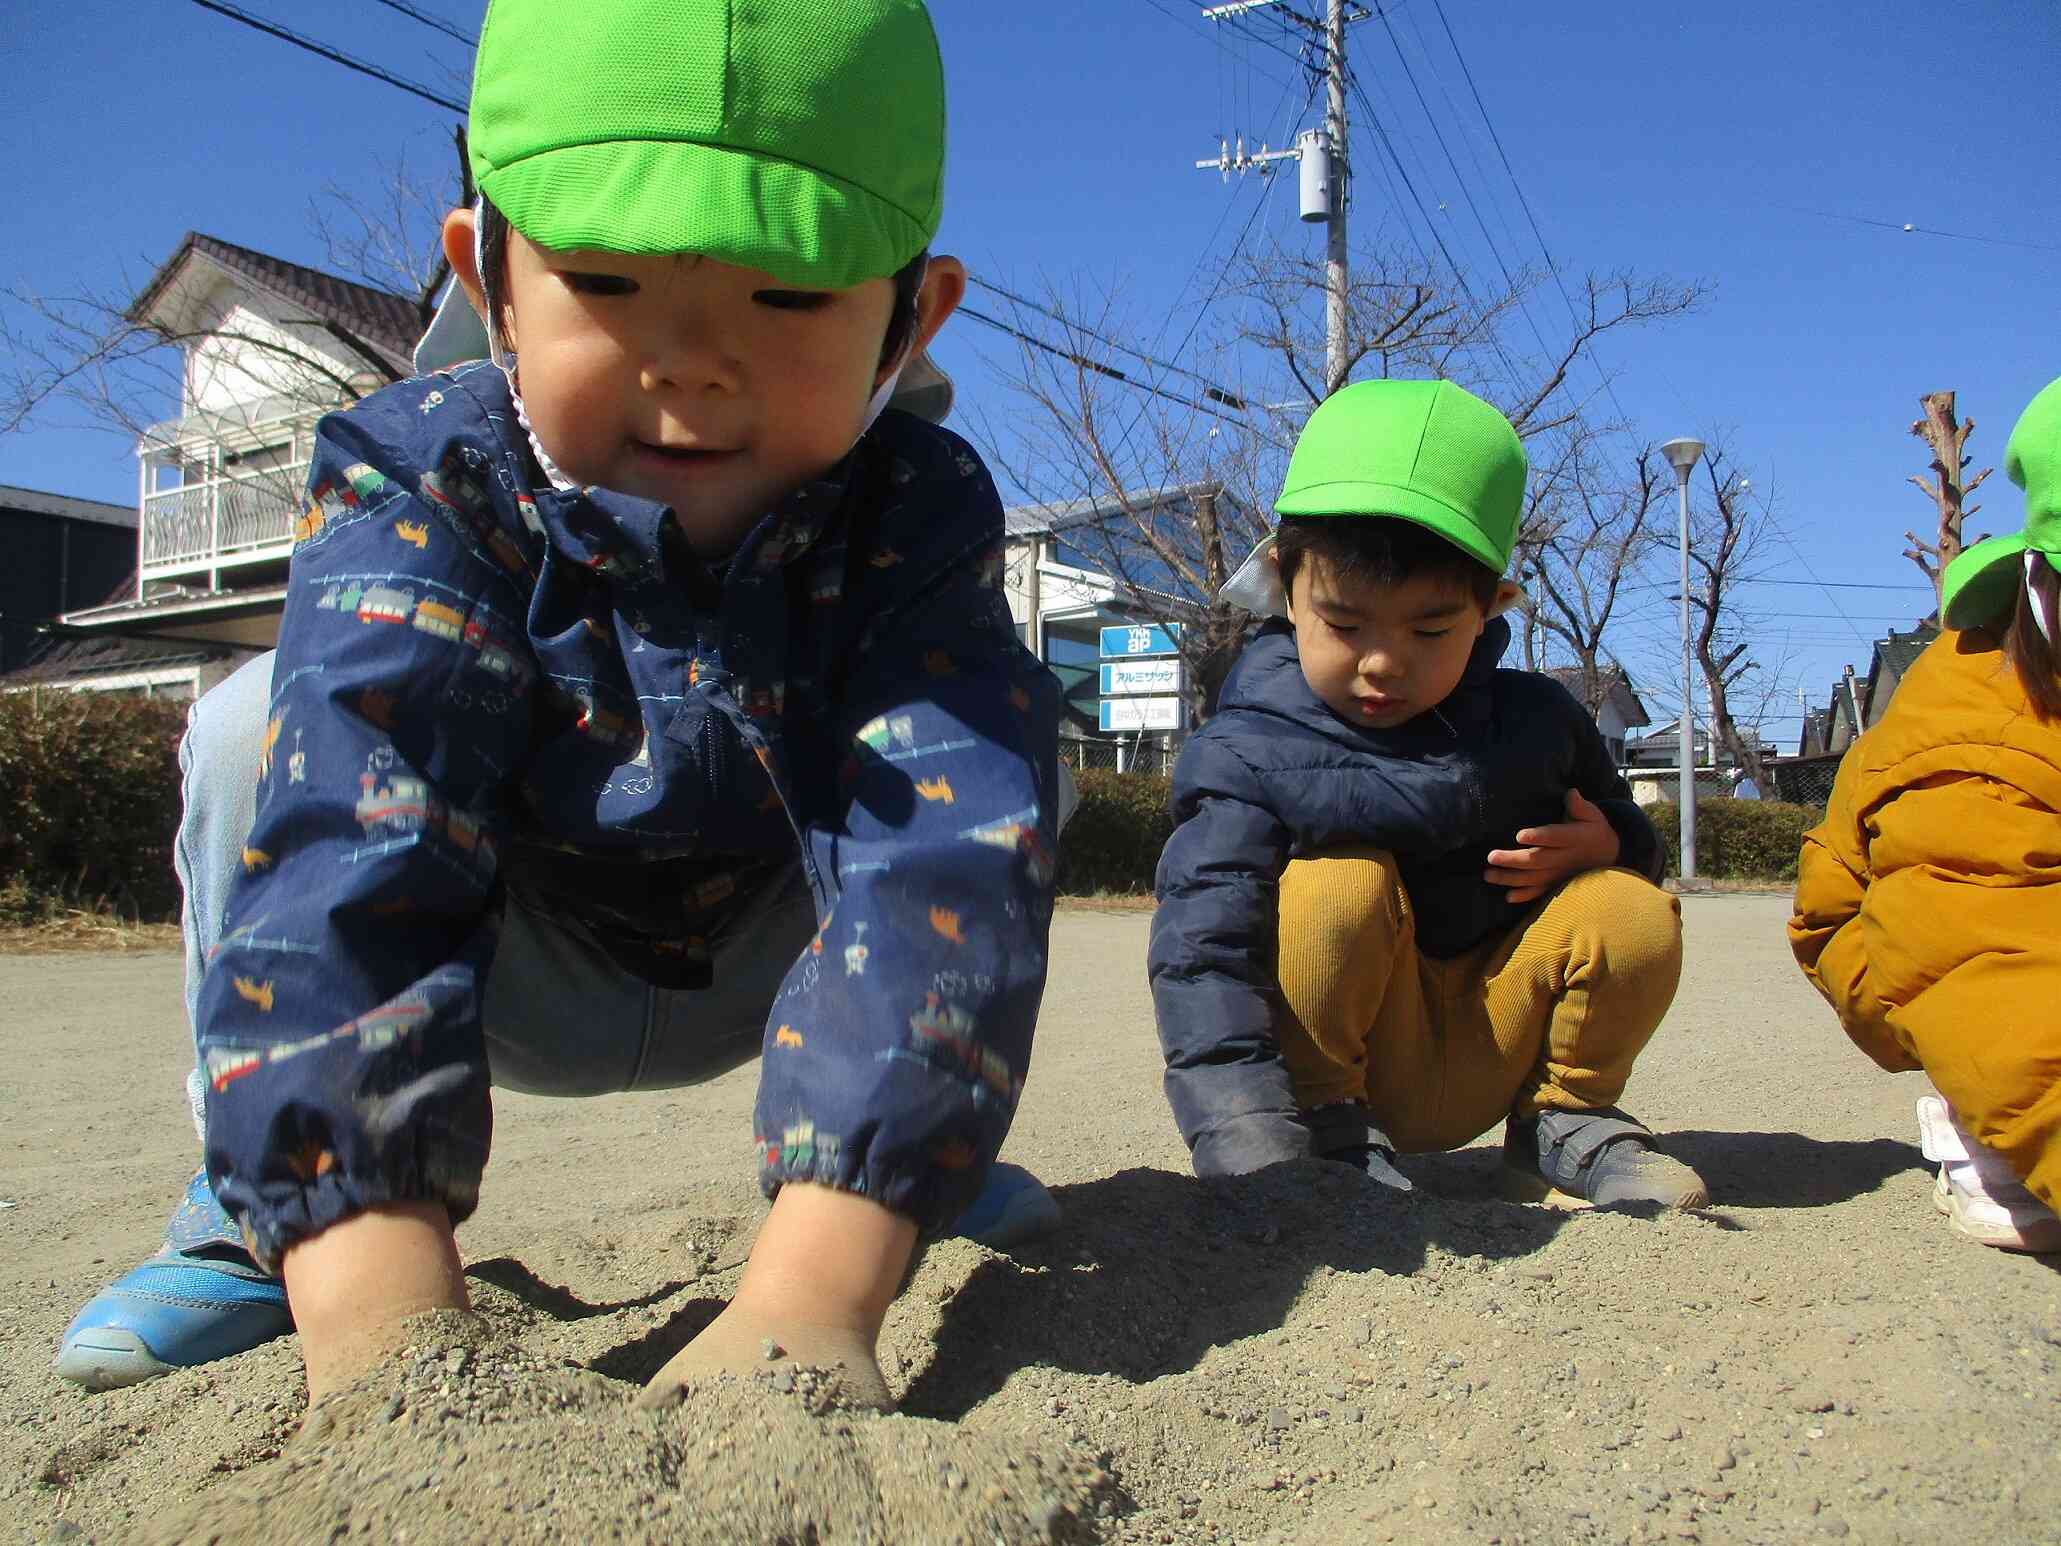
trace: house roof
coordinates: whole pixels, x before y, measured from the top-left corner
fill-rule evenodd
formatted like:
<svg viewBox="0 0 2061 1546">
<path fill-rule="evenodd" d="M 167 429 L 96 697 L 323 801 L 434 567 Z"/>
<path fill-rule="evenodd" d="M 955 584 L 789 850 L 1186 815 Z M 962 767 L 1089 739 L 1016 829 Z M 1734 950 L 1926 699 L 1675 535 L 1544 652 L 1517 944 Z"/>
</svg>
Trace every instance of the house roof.
<svg viewBox="0 0 2061 1546">
<path fill-rule="evenodd" d="M 1907 634 L 1893 630 L 1874 644 L 1874 668 L 1871 672 L 1871 678 L 1885 670 L 1898 680 L 1938 635 L 1938 628 L 1923 623 Z"/>
<path fill-rule="evenodd" d="M 1084 499 L 1049 503 L 1030 503 L 1007 508 L 1004 513 L 1006 536 L 1013 539 L 1049 535 L 1082 525 L 1091 525 L 1122 513 L 1126 507 L 1124 502 L 1114 498 Z M 1205 481 L 1170 486 L 1145 497 L 1153 506 L 1222 492 L 1220 485 Z"/>
<path fill-rule="evenodd" d="M 229 646 L 198 642 L 106 636 L 94 638 L 60 637 L 47 639 L 32 653 L 27 664 L 0 677 L 0 684 L 12 688 L 81 681 L 140 671 L 203 663 L 228 657 L 233 652 Z"/>
<path fill-rule="evenodd" d="M 414 299 L 349 280 L 197 232 L 190 232 L 130 304 L 125 316 L 134 323 L 179 331 L 172 306 L 181 281 L 199 265 L 213 265 L 249 285 L 310 314 L 339 339 L 404 377 L 412 372 L 411 354 L 425 326 Z"/>
<path fill-rule="evenodd" d="M 1602 673 L 1605 701 L 1615 701 L 1627 727 L 1639 727 L 1651 724 L 1650 716 L 1625 672 L 1620 667 L 1608 667 Z M 1579 700 L 1582 694 L 1582 671 L 1577 667 L 1550 667 L 1543 673 L 1557 681 Z"/>
<path fill-rule="evenodd" d="M 134 507 L 0 484 L 0 511 L 18 511 L 135 529 L 139 520 Z"/>
</svg>

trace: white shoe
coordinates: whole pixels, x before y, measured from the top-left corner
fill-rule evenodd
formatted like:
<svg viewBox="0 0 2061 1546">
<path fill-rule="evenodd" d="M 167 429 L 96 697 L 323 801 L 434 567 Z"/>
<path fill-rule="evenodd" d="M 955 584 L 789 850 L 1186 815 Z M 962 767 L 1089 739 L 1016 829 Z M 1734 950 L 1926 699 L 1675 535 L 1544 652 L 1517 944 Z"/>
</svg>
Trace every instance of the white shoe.
<svg viewBox="0 0 2061 1546">
<path fill-rule="evenodd" d="M 2038 1253 L 2061 1251 L 2061 1219 L 2026 1188 L 2005 1160 L 1962 1129 L 1945 1099 L 1935 1095 L 1916 1101 L 1923 1154 L 1941 1166 L 1934 1190 L 1934 1202 L 1957 1232 L 1984 1245 L 2010 1250 Z"/>
</svg>

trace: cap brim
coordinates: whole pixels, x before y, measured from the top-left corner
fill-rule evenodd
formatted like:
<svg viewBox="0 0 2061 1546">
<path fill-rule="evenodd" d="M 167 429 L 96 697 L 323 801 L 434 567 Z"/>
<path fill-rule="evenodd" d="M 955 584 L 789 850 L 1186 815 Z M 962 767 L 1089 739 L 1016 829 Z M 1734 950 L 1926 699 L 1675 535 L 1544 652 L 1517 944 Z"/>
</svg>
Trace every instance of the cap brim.
<svg viewBox="0 0 2061 1546">
<path fill-rule="evenodd" d="M 897 272 L 927 246 L 936 229 L 862 188 L 816 169 L 722 146 L 678 141 L 578 143 L 536 154 L 482 175 L 479 188 L 526 238 L 552 251 L 591 249 L 630 254 L 696 253 L 735 266 L 760 270 L 799 288 L 841 290 Z"/>
<path fill-rule="evenodd" d="M 1942 618 L 1948 628 L 1962 630 L 1994 622 L 2015 605 L 2017 593 L 2024 583 L 2024 556 L 2030 544 L 2023 532 L 1990 538 L 1964 550 L 1947 566 L 1942 585 Z"/>
<path fill-rule="evenodd" d="M 1283 495 L 1274 507 L 1279 515 L 1400 518 L 1425 527 L 1501 575 L 1509 564 L 1508 551 L 1499 551 L 1470 517 L 1424 494 L 1418 489 L 1383 482 L 1341 481 L 1307 486 Z"/>
<path fill-rule="evenodd" d="M 471 360 L 484 360 L 490 357 L 490 345 L 484 325 L 462 287 L 454 280 L 448 284 L 429 327 L 413 352 L 413 365 L 417 374 L 425 374 Z"/>
</svg>

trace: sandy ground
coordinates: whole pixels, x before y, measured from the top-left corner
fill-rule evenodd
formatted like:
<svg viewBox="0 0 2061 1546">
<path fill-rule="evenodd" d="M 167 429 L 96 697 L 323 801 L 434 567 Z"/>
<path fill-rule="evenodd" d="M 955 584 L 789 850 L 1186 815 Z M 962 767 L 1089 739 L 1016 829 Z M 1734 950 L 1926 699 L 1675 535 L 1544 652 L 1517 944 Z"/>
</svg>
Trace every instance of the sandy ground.
<svg viewBox="0 0 2061 1546">
<path fill-rule="evenodd" d="M 1682 993 L 1626 1101 L 1710 1179 L 1717 1206 L 1707 1217 L 1568 1216 L 1492 1201 L 1493 1144 L 1406 1163 L 1422 1190 L 1406 1203 L 1316 1163 L 1227 1184 L 1194 1182 L 1159 1096 L 1139 913 L 1062 912 L 1034 1070 L 1008 1153 L 1050 1182 L 1069 1214 L 1060 1234 L 1007 1257 L 958 1242 L 934 1249 L 888 1323 L 884 1361 L 903 1411 L 890 1419 L 823 1413 L 807 1387 L 718 1386 L 672 1414 L 631 1413 L 629 1392 L 716 1312 L 758 1215 L 748 1141 L 752 1069 L 686 1092 L 575 1103 L 503 1096 L 482 1210 L 461 1236 L 487 1331 L 427 1328 L 410 1356 L 297 1438 L 303 1398 L 294 1341 L 122 1393 L 86 1396 L 46 1372 L 55 1338 L 79 1302 L 150 1247 L 193 1156 L 182 1104 L 177 962 L 171 955 L 0 957 L 0 1241 L 0 1540 L 892 1540 L 896 1541 L 2009 1542 L 2061 1539 L 2061 1265 L 1960 1244 L 1933 1212 L 1911 1112 L 1921 1081 L 1880 1075 L 1849 1046 L 1788 961 L 1778 898 L 1689 898 L 1689 968 Z"/>
</svg>

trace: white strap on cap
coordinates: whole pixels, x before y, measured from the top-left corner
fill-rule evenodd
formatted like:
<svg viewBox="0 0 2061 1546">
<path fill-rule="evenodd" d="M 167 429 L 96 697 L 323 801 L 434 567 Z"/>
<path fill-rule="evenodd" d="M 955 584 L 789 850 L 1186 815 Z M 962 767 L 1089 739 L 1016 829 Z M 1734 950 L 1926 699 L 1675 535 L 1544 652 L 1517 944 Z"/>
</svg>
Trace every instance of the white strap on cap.
<svg viewBox="0 0 2061 1546">
<path fill-rule="evenodd" d="M 2046 579 L 2051 580 L 2056 576 L 2046 554 L 2038 549 L 2030 549 L 2025 554 L 2025 581 L 2030 611 L 2040 631 L 2051 647 L 2055 641 L 2055 623 L 2048 604 L 2042 594 L 2043 582 L 2038 570 L 2044 568 L 2047 572 Z"/>
</svg>

